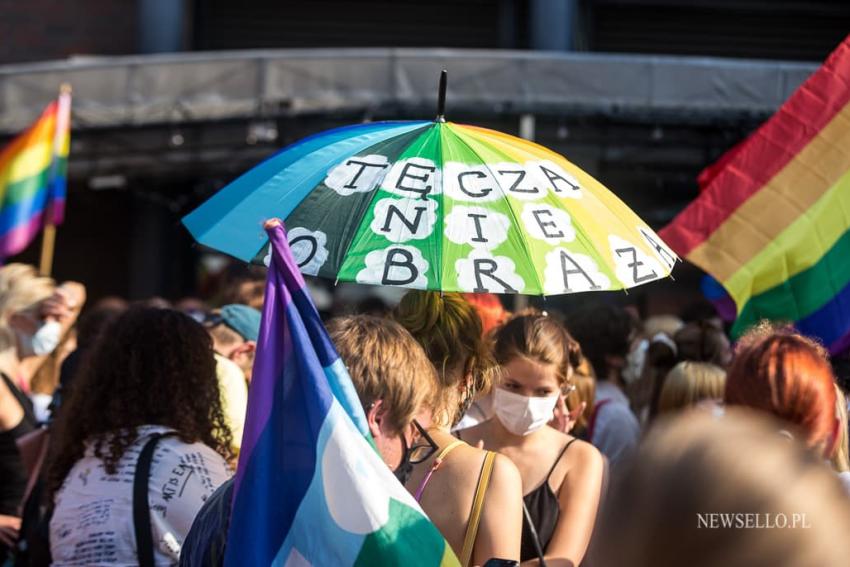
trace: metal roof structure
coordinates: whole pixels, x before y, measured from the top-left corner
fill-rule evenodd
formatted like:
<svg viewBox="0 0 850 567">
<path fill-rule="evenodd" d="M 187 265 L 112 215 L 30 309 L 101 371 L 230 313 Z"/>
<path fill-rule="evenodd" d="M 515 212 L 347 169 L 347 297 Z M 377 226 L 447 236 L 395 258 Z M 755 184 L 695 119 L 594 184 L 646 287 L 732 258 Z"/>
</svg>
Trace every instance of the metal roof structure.
<svg viewBox="0 0 850 567">
<path fill-rule="evenodd" d="M 362 49 L 326 49 L 256 50 L 224 52 L 188 52 L 164 55 L 71 58 L 67 60 L 0 66 L 0 133 L 9 134 L 26 127 L 56 93 L 61 82 L 70 83 L 74 89 L 74 129 L 123 128 L 354 111 L 379 115 L 427 116 L 434 108 L 437 78 L 441 69 L 449 69 L 448 111 L 463 114 L 517 113 L 648 117 L 655 121 L 674 114 L 677 121 L 705 122 L 743 115 L 767 116 L 817 67 L 813 64 L 707 58 L 493 50 L 403 49 L 377 48 Z"/>
</svg>

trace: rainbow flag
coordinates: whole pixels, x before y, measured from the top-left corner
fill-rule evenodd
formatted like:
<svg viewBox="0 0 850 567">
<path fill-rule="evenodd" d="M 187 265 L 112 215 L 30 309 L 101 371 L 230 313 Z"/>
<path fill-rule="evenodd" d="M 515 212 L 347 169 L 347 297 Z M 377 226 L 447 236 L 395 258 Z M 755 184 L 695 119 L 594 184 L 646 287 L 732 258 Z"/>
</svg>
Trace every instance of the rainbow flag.
<svg viewBox="0 0 850 567">
<path fill-rule="evenodd" d="M 22 252 L 45 224 L 59 225 L 64 219 L 67 161 L 70 143 L 70 118 L 71 96 L 69 92 L 63 92 L 57 100 L 48 105 L 37 121 L 5 147 L 0 154 L 0 258 L 5 258 Z"/>
<path fill-rule="evenodd" d="M 272 255 L 238 471 L 234 484 L 234 498 L 225 559 L 225 565 L 299 565 L 368 566 L 379 565 L 440 566 L 459 565 L 449 545 L 381 459 L 368 430 L 366 418 L 351 381 L 322 324 L 291 252 L 282 225 L 268 231 Z"/>
<path fill-rule="evenodd" d="M 850 42 L 849 36 L 765 124 L 701 175 L 701 194 L 659 234 L 679 255 L 709 273 L 731 297 L 737 315 L 732 334 L 738 336 L 761 319 L 793 322 L 801 332 L 820 338 L 834 354 L 850 347 Z M 722 298 L 716 289 L 712 290 L 716 300 Z"/>
</svg>

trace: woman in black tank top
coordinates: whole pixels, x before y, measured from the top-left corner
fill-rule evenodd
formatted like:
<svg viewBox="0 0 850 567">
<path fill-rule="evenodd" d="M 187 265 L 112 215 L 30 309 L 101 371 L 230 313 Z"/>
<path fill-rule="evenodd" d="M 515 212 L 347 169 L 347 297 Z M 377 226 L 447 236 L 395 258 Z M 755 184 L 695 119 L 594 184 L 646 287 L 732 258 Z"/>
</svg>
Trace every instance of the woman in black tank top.
<svg viewBox="0 0 850 567">
<path fill-rule="evenodd" d="M 19 423 L 12 428 L 0 432 L 0 516 L 19 516 L 20 512 L 19 508 L 25 491 L 28 478 L 16 442 L 18 438 L 34 430 L 37 426 L 37 422 L 32 410 L 31 402 L 9 378 L 6 374 L 0 373 L 2 380 L 0 387 L 0 396 L 10 396 L 22 407 L 23 415 Z M 0 541 L 0 564 L 7 560 L 10 550 L 4 543 Z M 12 518 L 3 518 L 3 525 L 7 527 Z"/>
<path fill-rule="evenodd" d="M 477 426 L 463 431 L 463 438 L 473 444 L 482 441 L 485 449 L 497 451 L 510 458 L 517 466 L 523 479 L 524 513 L 521 546 L 521 561 L 530 561 L 542 556 L 549 562 L 579 565 L 584 557 L 595 521 L 601 491 L 604 462 L 600 453 L 593 446 L 548 426 L 553 417 L 553 410 L 560 399 L 580 358 L 578 346 L 561 325 L 547 316 L 531 312 L 514 317 L 495 333 L 495 350 L 501 369 L 501 381 L 493 393 L 495 417 Z"/>
<path fill-rule="evenodd" d="M 24 378 L 27 384 L 39 361 L 52 352 L 75 321 L 85 299 L 85 289 L 81 284 L 68 282 L 57 288 L 53 279 L 38 276 L 34 267 L 15 263 L 0 267 L 0 303 L 3 319 L 0 323 L 0 350 L 4 355 L 0 361 L 0 395 L 3 411 L 9 411 L 9 415 L 2 415 L 0 430 L 0 511 L 4 540 L 12 539 L 16 528 L 13 516 L 17 517 L 28 479 L 15 441 L 38 427 L 31 401 L 9 376 Z M 0 563 L 4 562 L 4 551 L 0 545 Z M 23 409 L 23 417 L 19 419 L 20 412 L 17 407 Z"/>
<path fill-rule="evenodd" d="M 20 437 L 34 430 L 37 426 L 37 422 L 32 410 L 31 402 L 6 374 L 0 374 L 4 384 L 0 388 L 5 387 L 20 405 L 23 411 L 23 416 L 20 422 L 14 427 L 5 431 L 0 431 L 0 514 L 7 515 L 17 515 L 19 506 L 26 486 L 27 476 L 15 441 Z"/>
</svg>

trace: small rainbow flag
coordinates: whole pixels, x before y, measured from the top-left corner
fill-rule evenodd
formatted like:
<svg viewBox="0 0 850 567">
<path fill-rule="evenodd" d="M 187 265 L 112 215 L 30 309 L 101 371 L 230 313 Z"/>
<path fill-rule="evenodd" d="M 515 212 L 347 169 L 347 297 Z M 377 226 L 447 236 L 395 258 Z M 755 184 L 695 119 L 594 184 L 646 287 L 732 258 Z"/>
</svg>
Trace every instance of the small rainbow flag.
<svg viewBox="0 0 850 567">
<path fill-rule="evenodd" d="M 0 258 L 5 258 L 22 252 L 45 224 L 59 225 L 64 219 L 67 161 L 70 143 L 70 119 L 71 95 L 64 88 L 58 99 L 48 105 L 37 121 L 5 147 L 0 154 Z"/>
<path fill-rule="evenodd" d="M 734 302 L 737 317 L 732 332 L 737 337 L 761 319 L 793 322 L 801 332 L 820 338 L 834 354 L 850 347 L 850 40 L 849 36 L 765 124 L 700 175 L 701 194 L 659 235 L 682 257 L 706 271 L 720 283 Z"/>
</svg>

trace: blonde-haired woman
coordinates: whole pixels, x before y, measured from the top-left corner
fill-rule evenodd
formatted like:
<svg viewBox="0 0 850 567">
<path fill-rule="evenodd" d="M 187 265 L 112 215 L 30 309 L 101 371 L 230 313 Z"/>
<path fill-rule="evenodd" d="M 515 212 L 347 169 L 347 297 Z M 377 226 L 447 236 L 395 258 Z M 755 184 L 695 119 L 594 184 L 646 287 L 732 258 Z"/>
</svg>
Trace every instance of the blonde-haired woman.
<svg viewBox="0 0 850 567">
<path fill-rule="evenodd" d="M 392 315 L 423 347 L 437 370 L 438 387 L 432 403 L 433 423 L 426 433 L 439 448 L 434 455 L 414 468 L 406 485 L 459 557 L 463 566 L 480 565 L 492 558 L 519 560 L 521 525 L 521 480 L 517 469 L 508 458 L 469 445 L 452 436 L 450 430 L 459 420 L 478 392 L 485 392 L 490 388 L 496 368 L 489 349 L 482 336 L 481 322 L 475 310 L 460 294 L 413 291 L 406 294 Z"/>
<path fill-rule="evenodd" d="M 0 557 L 3 553 L 1 544 L 8 544 L 16 538 L 19 522 L 14 518 L 18 515 L 27 480 L 27 476 L 16 444 L 16 440 L 38 427 L 32 404 L 28 396 L 32 378 L 46 357 L 59 343 L 63 335 L 74 321 L 85 296 L 84 288 L 78 284 L 67 284 L 58 290 L 53 279 L 37 276 L 34 267 L 21 264 L 10 264 L 0 269 Z"/>
<path fill-rule="evenodd" d="M 659 414 L 663 414 L 682 410 L 706 401 L 713 401 L 721 402 L 724 394 L 726 373 L 724 369 L 711 363 L 683 361 L 677 364 L 667 375 L 659 398 L 658 409 Z"/>
</svg>

